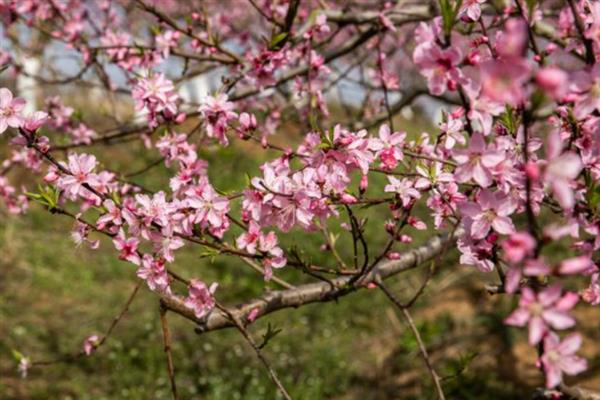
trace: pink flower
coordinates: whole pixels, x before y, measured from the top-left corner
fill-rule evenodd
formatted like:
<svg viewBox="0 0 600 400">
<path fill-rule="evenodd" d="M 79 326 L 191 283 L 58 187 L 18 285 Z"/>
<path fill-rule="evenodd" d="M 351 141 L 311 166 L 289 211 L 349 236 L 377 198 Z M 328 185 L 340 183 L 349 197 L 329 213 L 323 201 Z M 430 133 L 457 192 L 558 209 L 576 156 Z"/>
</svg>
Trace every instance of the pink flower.
<svg viewBox="0 0 600 400">
<path fill-rule="evenodd" d="M 144 225 L 149 226 L 153 223 L 157 223 L 163 227 L 169 226 L 168 214 L 170 213 L 171 208 L 166 200 L 166 194 L 162 191 L 158 192 L 151 197 L 149 195 L 141 194 L 135 196 L 135 200 L 141 207 L 139 210 L 139 214 L 143 217 Z"/>
<path fill-rule="evenodd" d="M 548 275 L 552 273 L 551 268 L 541 259 L 530 259 L 525 262 L 524 266 L 511 265 L 506 272 L 505 287 L 506 293 L 515 293 L 519 286 L 522 276 L 537 276 Z"/>
<path fill-rule="evenodd" d="M 21 376 L 23 379 L 27 377 L 29 368 L 31 367 L 31 363 L 28 357 L 21 357 L 19 361 L 18 370 L 20 372 Z"/>
<path fill-rule="evenodd" d="M 268 267 L 278 268 L 282 268 L 286 265 L 287 261 L 281 248 L 277 246 L 278 240 L 276 234 L 272 231 L 265 235 L 261 235 L 259 242 L 259 250 L 264 253 L 267 253 L 269 257 L 264 260 L 268 265 Z"/>
<path fill-rule="evenodd" d="M 524 55 L 524 53 L 527 47 L 528 35 L 527 22 L 521 18 L 511 18 L 506 21 L 504 30 L 498 32 L 495 48 L 500 56 L 511 61 L 515 61 Z"/>
<path fill-rule="evenodd" d="M 158 125 L 157 116 L 159 114 L 167 120 L 171 120 L 175 118 L 178 110 L 177 103 L 179 97 L 175 90 L 173 83 L 166 78 L 164 74 L 160 73 L 146 78 L 140 78 L 132 90 L 132 96 L 136 102 L 136 107 L 139 111 L 145 108 L 149 111 L 148 118 L 151 127 L 155 127 Z"/>
<path fill-rule="evenodd" d="M 88 238 L 91 228 L 86 224 L 77 220 L 71 233 L 71 237 L 75 243 L 77 247 L 81 246 L 84 243 L 88 243 L 91 249 L 97 249 L 99 246 L 99 240 L 92 240 Z"/>
<path fill-rule="evenodd" d="M 552 98 L 556 100 L 562 99 L 567 93 L 568 89 L 569 77 L 566 72 L 557 67 L 544 67 L 536 75 L 536 81 L 540 88 L 544 90 Z"/>
<path fill-rule="evenodd" d="M 119 258 L 133 263 L 139 265 L 141 260 L 138 254 L 137 250 L 139 243 L 139 239 L 134 237 L 126 238 L 124 231 L 121 229 L 118 234 L 114 237 L 113 242 L 114 245 L 117 250 L 120 251 Z"/>
<path fill-rule="evenodd" d="M 445 148 L 449 150 L 453 148 L 457 142 L 458 144 L 465 145 L 466 143 L 466 139 L 463 132 L 464 130 L 464 126 L 463 122 L 460 117 L 456 116 L 452 114 L 445 114 L 446 121 L 442 123 L 440 127 L 441 131 L 445 134 Z"/>
<path fill-rule="evenodd" d="M 573 152 L 566 152 L 561 154 L 562 150 L 562 142 L 558 131 L 553 131 L 548 136 L 548 140 L 546 148 L 548 163 L 545 170 L 544 179 L 549 185 L 556 199 L 564 210 L 568 211 L 572 210 L 575 203 L 575 200 L 571 184 L 578 176 L 583 167 L 580 156 Z"/>
<path fill-rule="evenodd" d="M 259 225 L 254 221 L 250 221 L 248 232 L 244 233 L 236 239 L 236 244 L 239 249 L 244 249 L 251 254 L 255 254 L 258 243 L 261 233 Z"/>
<path fill-rule="evenodd" d="M 583 300 L 588 303 L 592 305 L 596 305 L 600 304 L 600 281 L 599 283 L 600 274 L 595 272 L 592 276 L 589 287 L 583 290 L 581 294 Z"/>
<path fill-rule="evenodd" d="M 479 133 L 474 133 L 466 150 L 454 150 L 453 157 L 459 164 L 455 171 L 455 177 L 459 183 L 467 182 L 472 179 L 482 187 L 486 188 L 492 184 L 493 180 L 490 169 L 501 163 L 506 158 L 503 152 L 487 147 L 483 136 Z"/>
<path fill-rule="evenodd" d="M 403 154 L 402 149 L 406 136 L 406 132 L 398 132 L 390 133 L 390 129 L 388 125 L 382 125 L 379 130 L 379 139 L 373 139 L 370 141 L 369 148 L 377 152 L 382 164 L 382 168 L 389 171 L 395 169 L 399 161 L 403 159 Z"/>
<path fill-rule="evenodd" d="M 184 242 L 181 238 L 174 236 L 170 237 L 161 235 L 156 235 L 160 237 L 155 243 L 155 249 L 166 261 L 170 262 L 174 262 L 174 251 L 184 246 Z"/>
<path fill-rule="evenodd" d="M 514 264 L 522 261 L 526 257 L 532 255 L 534 248 L 535 250 L 536 243 L 535 239 L 527 232 L 515 232 L 508 238 L 502 242 L 502 247 L 504 251 L 505 257 L 509 262 Z"/>
<path fill-rule="evenodd" d="M 96 349 L 100 342 L 100 339 L 98 335 L 92 335 L 85 339 L 85 340 L 83 344 L 83 349 L 84 353 L 88 356 L 92 354 L 92 352 Z"/>
<path fill-rule="evenodd" d="M 259 312 L 259 309 L 257 308 L 253 308 L 248 314 L 246 318 L 248 322 L 249 322 L 251 323 L 255 321 L 258 316 Z"/>
<path fill-rule="evenodd" d="M 106 226 L 110 223 L 119 226 L 123 224 L 123 221 L 121 215 L 121 211 L 119 207 L 115 204 L 113 200 L 108 199 L 103 202 L 103 205 L 107 212 L 99 218 L 96 223 L 99 230 L 104 230 Z"/>
<path fill-rule="evenodd" d="M 93 172 L 97 164 L 95 156 L 84 154 L 71 154 L 68 158 L 68 169 L 71 174 L 69 175 L 62 175 L 57 182 L 58 187 L 66 192 L 71 199 L 75 199 L 76 197 L 85 195 L 87 191 L 83 185 L 90 185 L 92 188 L 97 182 L 97 176 Z"/>
<path fill-rule="evenodd" d="M 471 21 L 476 21 L 480 19 L 481 13 L 481 7 L 480 5 L 485 3 L 485 0 L 464 0 L 461 5 L 460 12 L 459 10 L 459 15 L 466 18 Z"/>
<path fill-rule="evenodd" d="M 21 124 L 22 129 L 26 131 L 31 133 L 36 132 L 39 128 L 45 124 L 48 119 L 48 113 L 41 111 L 36 111 L 32 115 L 27 117 L 22 120 L 22 126 Z"/>
<path fill-rule="evenodd" d="M 203 181 L 196 186 L 189 189 L 186 193 L 187 197 L 185 201 L 187 206 L 196 210 L 194 223 L 199 223 L 203 225 L 208 225 L 214 229 L 217 229 L 226 226 L 228 223 L 227 213 L 229 212 L 229 202 L 227 198 L 219 195 L 207 181 Z"/>
<path fill-rule="evenodd" d="M 0 135 L 9 127 L 17 128 L 21 126 L 23 118 L 20 114 L 26 104 L 24 99 L 20 98 L 14 98 L 10 90 L 6 88 L 0 88 Z"/>
<path fill-rule="evenodd" d="M 145 280 L 150 290 L 159 292 L 170 293 L 170 288 L 169 286 L 170 282 L 165 265 L 164 260 L 155 258 L 148 254 L 144 254 L 141 262 L 141 266 L 137 269 L 137 276 L 141 279 Z"/>
<path fill-rule="evenodd" d="M 589 256 L 579 256 L 562 261 L 559 267 L 559 272 L 562 274 L 576 274 L 588 272 L 592 272 L 596 269 L 592 260 Z"/>
<path fill-rule="evenodd" d="M 419 191 L 413 187 L 413 181 L 407 178 L 400 180 L 390 175 L 388 178 L 389 184 L 385 186 L 384 191 L 389 192 L 396 193 L 401 200 L 404 207 L 407 207 L 411 203 L 412 199 L 417 199 L 421 196 Z"/>
<path fill-rule="evenodd" d="M 521 291 L 521 297 L 519 301 L 519 307 L 505 319 L 505 323 L 509 325 L 522 327 L 528 324 L 529 328 L 529 344 L 534 345 L 540 342 L 545 335 L 550 332 L 550 326 L 554 329 L 561 330 L 567 329 L 575 325 L 575 319 L 568 312 L 575 306 L 579 299 L 579 297 L 576 293 L 568 292 L 561 297 L 561 285 L 557 283 L 543 290 L 537 294 L 530 288 L 524 287 Z"/>
<path fill-rule="evenodd" d="M 214 296 L 214 294 L 218 286 L 218 283 L 212 283 L 208 288 L 205 283 L 199 280 L 192 279 L 188 288 L 188 296 L 184 301 L 185 305 L 194 311 L 197 318 L 202 318 L 210 312 L 215 307 L 216 303 Z"/>
<path fill-rule="evenodd" d="M 580 335 L 575 333 L 567 336 L 561 342 L 557 334 L 551 333 L 544 338 L 544 353 L 541 358 L 541 362 L 546 376 L 546 385 L 549 389 L 561 384 L 563 372 L 569 375 L 576 375 L 587 369 L 587 364 L 586 360 L 576 355 L 576 351 L 581 347 L 582 339 Z"/>
<path fill-rule="evenodd" d="M 481 72 L 482 94 L 490 100 L 501 104 L 505 103 L 515 107 L 519 105 L 524 101 L 525 95 L 523 89 L 528 78 L 530 69 L 524 60 L 490 60 L 481 64 Z"/>
<path fill-rule="evenodd" d="M 426 77 L 429 90 L 433 95 L 441 95 L 448 89 L 454 90 L 459 83 L 463 83 L 465 79 L 460 69 L 457 67 L 462 58 L 462 54 L 458 49 L 451 47 L 442 50 L 434 41 L 419 44 L 415 49 L 413 55 L 413 61 L 419 68 L 419 72 Z"/>
<path fill-rule="evenodd" d="M 219 140 L 221 144 L 226 145 L 229 143 L 225 133 L 229 125 L 229 121 L 237 119 L 237 115 L 234 111 L 234 103 L 228 101 L 228 98 L 226 94 L 220 94 L 215 97 L 211 96 L 207 96 L 199 109 L 200 112 L 206 121 L 207 136 L 213 138 L 213 137 Z"/>
<path fill-rule="evenodd" d="M 577 97 L 575 102 L 574 113 L 576 118 L 584 118 L 596 110 L 600 111 L 600 63 L 596 63 L 591 69 L 590 71 L 580 71 L 574 74 L 572 80 L 572 88 Z"/>
<path fill-rule="evenodd" d="M 463 204 L 460 208 L 461 212 L 472 221 L 470 233 L 474 239 L 484 239 L 492 228 L 497 232 L 501 234 L 510 234 L 514 232 L 514 226 L 511 219 L 507 217 L 515 211 L 515 205 L 505 194 L 498 192 L 494 193 L 488 190 L 481 190 L 477 199 L 477 203 L 469 202 Z"/>
</svg>

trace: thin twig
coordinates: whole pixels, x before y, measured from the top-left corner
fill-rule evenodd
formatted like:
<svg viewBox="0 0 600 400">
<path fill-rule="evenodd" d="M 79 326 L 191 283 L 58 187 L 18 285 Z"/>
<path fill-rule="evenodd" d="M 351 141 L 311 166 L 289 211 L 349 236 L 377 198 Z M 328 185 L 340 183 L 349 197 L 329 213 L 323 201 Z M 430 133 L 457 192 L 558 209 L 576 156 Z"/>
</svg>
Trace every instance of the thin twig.
<svg viewBox="0 0 600 400">
<path fill-rule="evenodd" d="M 286 400 L 293 400 L 278 377 L 277 374 L 263 354 L 261 350 L 247 330 L 238 318 L 226 308 L 217 303 L 217 308 L 226 314 L 240 332 L 244 338 L 253 349 L 259 359 L 267 370 L 271 379 L 275 384 L 280 392 Z"/>
<path fill-rule="evenodd" d="M 173 361 L 171 349 L 171 338 L 167 320 L 166 316 L 167 310 L 166 306 L 161 301 L 159 307 L 164 348 L 167 358 L 167 366 L 173 400 L 178 400 L 179 398 L 176 385 L 174 366 Z"/>
<path fill-rule="evenodd" d="M 380 279 L 376 284 L 384 293 L 402 312 L 408 324 L 416 339 L 422 356 L 436 388 L 439 400 L 445 400 L 445 396 L 442 387 L 440 378 L 434 368 L 429 357 L 427 350 L 421 337 L 419 331 L 414 322 L 408 309 L 400 303 L 399 299 L 386 287 Z"/>
</svg>

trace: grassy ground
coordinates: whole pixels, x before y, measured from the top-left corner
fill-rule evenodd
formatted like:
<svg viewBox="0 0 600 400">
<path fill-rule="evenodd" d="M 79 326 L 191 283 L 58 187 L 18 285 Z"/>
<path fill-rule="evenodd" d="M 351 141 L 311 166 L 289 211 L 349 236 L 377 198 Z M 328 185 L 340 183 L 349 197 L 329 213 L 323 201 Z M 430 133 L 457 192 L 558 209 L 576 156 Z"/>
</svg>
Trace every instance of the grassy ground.
<svg viewBox="0 0 600 400">
<path fill-rule="evenodd" d="M 170 393 L 162 344 L 157 298 L 145 288 L 141 290 L 128 312 L 104 346 L 91 357 L 31 370 L 28 379 L 19 378 L 12 350 L 18 350 L 35 360 L 55 359 L 78 351 L 84 338 L 94 333 L 103 333 L 121 309 L 137 282 L 133 266 L 116 260 L 110 243 L 103 241 L 100 250 L 75 249 L 69 237 L 72 222 L 60 216 L 52 216 L 36 204 L 25 218 L 0 217 L 0 399 L 170 399 Z M 257 340 L 267 329 L 267 323 L 283 330 L 263 350 L 295 399 L 434 399 L 429 377 L 420 357 L 414 338 L 390 303 L 376 290 L 366 290 L 327 304 L 316 304 L 273 314 L 250 326 Z M 436 367 L 444 378 L 444 389 L 450 399 L 504 399 L 527 398 L 541 380 L 534 366 L 535 352 L 524 344 L 523 333 L 503 327 L 502 319 L 513 306 L 500 296 L 491 297 L 482 289 L 485 283 L 496 281 L 493 275 L 484 276 L 458 264 L 453 250 L 439 267 L 440 271 L 413 312 Z M 178 383 L 183 399 L 277 399 L 277 393 L 258 360 L 236 331 L 226 330 L 196 335 L 191 324 L 175 315 L 169 315 L 173 337 L 173 352 Z M 187 247 L 179 253 L 173 269 L 179 273 L 221 283 L 218 298 L 228 305 L 260 294 L 265 288 L 263 279 L 245 265 L 227 257 L 201 258 L 202 249 Z M 201 156 L 211 161 L 210 178 L 221 191 L 233 190 L 243 185 L 245 178 L 241 171 L 256 175 L 259 162 L 248 146 L 236 144 L 226 150 L 201 150 Z M 580 312 L 579 318 L 584 324 L 591 371 L 576 380 L 600 389 L 596 375 L 600 363 L 594 342 L 600 338 L 597 310 Z M 135 147 L 110 154 L 111 167 L 135 170 L 157 156 Z M 331 255 L 318 250 L 322 240 L 317 235 L 294 232 L 285 244 L 298 244 L 315 263 L 330 261 Z M 389 285 L 401 298 L 409 298 L 423 278 L 423 270 L 396 277 Z M 156 170 L 152 177 L 138 180 L 152 189 L 166 185 L 167 171 Z M 385 208 L 370 208 L 361 212 L 379 227 L 387 214 Z M 278 275 L 293 282 L 304 278 L 288 267 Z M 379 248 L 385 236 L 373 233 L 373 249 Z M 417 244 L 427 238 L 415 231 Z M 349 255 L 349 246 L 341 245 L 342 254 Z M 374 181 L 372 191 L 383 183 Z"/>
</svg>

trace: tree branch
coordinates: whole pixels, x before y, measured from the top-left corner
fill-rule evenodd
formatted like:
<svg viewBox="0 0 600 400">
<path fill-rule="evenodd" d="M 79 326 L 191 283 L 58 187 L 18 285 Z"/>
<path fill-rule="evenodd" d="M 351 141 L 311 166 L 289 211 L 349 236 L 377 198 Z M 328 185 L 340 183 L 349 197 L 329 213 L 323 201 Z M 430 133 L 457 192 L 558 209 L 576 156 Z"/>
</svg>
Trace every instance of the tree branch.
<svg viewBox="0 0 600 400">
<path fill-rule="evenodd" d="M 253 310 L 257 310 L 256 319 L 282 309 L 299 307 L 311 303 L 331 301 L 365 287 L 378 276 L 383 280 L 399 273 L 413 269 L 422 263 L 431 259 L 444 250 L 445 244 L 449 241 L 453 242 L 465 232 L 461 229 L 457 229 L 453 234 L 436 235 L 423 245 L 407 252 L 399 260 L 385 260 L 378 263 L 366 276 L 350 285 L 353 276 L 344 276 L 335 278 L 329 282 L 322 282 L 300 285 L 294 289 L 269 292 L 262 297 L 254 299 L 234 307 L 228 311 L 240 321 L 247 321 L 248 314 Z M 226 328 L 234 325 L 229 316 L 221 310 L 215 309 L 202 319 L 197 318 L 192 310 L 186 307 L 181 299 L 171 296 L 163 296 L 163 303 L 172 311 L 198 324 L 196 331 L 200 333 Z"/>
</svg>

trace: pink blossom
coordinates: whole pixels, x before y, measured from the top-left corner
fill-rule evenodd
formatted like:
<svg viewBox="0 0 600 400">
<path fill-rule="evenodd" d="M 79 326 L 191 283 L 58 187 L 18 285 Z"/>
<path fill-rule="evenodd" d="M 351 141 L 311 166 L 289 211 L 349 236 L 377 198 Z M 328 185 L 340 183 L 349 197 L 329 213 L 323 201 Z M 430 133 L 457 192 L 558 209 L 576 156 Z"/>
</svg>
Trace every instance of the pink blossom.
<svg viewBox="0 0 600 400">
<path fill-rule="evenodd" d="M 379 130 L 379 139 L 374 139 L 370 141 L 369 149 L 376 151 L 381 161 L 382 169 L 390 171 L 396 168 L 398 161 L 403 160 L 403 154 L 402 149 L 406 136 L 406 132 L 398 132 L 390 133 L 390 129 L 388 125 L 382 125 Z"/>
<path fill-rule="evenodd" d="M 26 131 L 30 133 L 36 132 L 39 128 L 45 124 L 48 119 L 48 113 L 41 111 L 37 111 L 33 113 L 33 114 L 22 119 L 22 123 L 21 128 Z"/>
<path fill-rule="evenodd" d="M 148 119 L 151 127 L 156 127 L 158 124 L 157 118 L 159 114 L 167 120 L 171 120 L 176 117 L 178 110 L 177 104 L 179 97 L 175 90 L 173 83 L 166 78 L 164 74 L 160 73 L 147 77 L 139 79 L 132 90 L 132 96 L 136 101 L 136 108 L 139 110 L 147 109 L 148 113 Z"/>
<path fill-rule="evenodd" d="M 581 292 L 581 296 L 584 301 L 592 305 L 600 305 L 600 281 L 599 283 L 600 274 L 595 272 L 592 276 L 589 286 Z"/>
<path fill-rule="evenodd" d="M 9 89 L 5 88 L 0 88 L 0 135 L 9 127 L 17 128 L 21 126 L 23 119 L 20 113 L 25 106 L 25 100 L 21 98 L 13 98 L 13 96 Z"/>
<path fill-rule="evenodd" d="M 83 349 L 84 353 L 88 356 L 92 354 L 92 352 L 96 349 L 100 342 L 100 339 L 98 335 L 92 335 L 85 339 L 85 340 L 83 344 Z"/>
<path fill-rule="evenodd" d="M 481 4 L 485 4 L 485 0 L 464 0 L 461 5 L 459 13 L 462 17 L 466 17 L 470 21 L 476 21 L 480 19 L 481 13 Z"/>
<path fill-rule="evenodd" d="M 589 256 L 579 256 L 562 261 L 559 267 L 559 272 L 562 274 L 576 274 L 588 272 L 592 272 L 596 269 L 592 260 Z"/>
<path fill-rule="evenodd" d="M 524 266 L 512 265 L 506 272 L 505 287 L 506 293 L 515 293 L 521 282 L 520 282 L 523 275 L 531 277 L 538 276 L 549 275 L 552 273 L 552 269 L 541 259 L 530 259 L 525 261 Z"/>
<path fill-rule="evenodd" d="M 490 169 L 496 166 L 503 161 L 505 156 L 503 152 L 487 147 L 483 136 L 479 133 L 474 133 L 466 150 L 453 150 L 453 157 L 459 164 L 455 171 L 455 176 L 458 182 L 462 183 L 467 182 L 472 179 L 482 187 L 487 188 L 493 183 L 493 178 Z"/>
<path fill-rule="evenodd" d="M 498 32 L 495 48 L 500 56 L 511 61 L 515 61 L 524 55 L 527 46 L 528 36 L 527 22 L 521 18 L 511 18 L 506 21 L 504 30 Z"/>
<path fill-rule="evenodd" d="M 572 83 L 572 89 L 576 96 L 574 111 L 575 117 L 580 118 L 584 118 L 585 117 L 595 110 L 600 111 L 600 64 L 596 63 L 589 71 L 584 70 L 576 72 L 573 76 Z"/>
<path fill-rule="evenodd" d="M 461 212 L 472 221 L 470 233 L 475 239 L 484 239 L 492 228 L 497 232 L 501 234 L 510 234 L 514 232 L 514 225 L 509 217 L 515 210 L 515 205 L 511 202 L 507 196 L 499 192 L 494 193 L 488 190 L 482 190 L 477 197 L 477 203 L 470 202 L 463 204 L 460 208 Z"/>
<path fill-rule="evenodd" d="M 123 224 L 123 221 L 121 217 L 121 212 L 119 207 L 115 204 L 113 200 L 108 199 L 103 202 L 103 205 L 107 212 L 99 218 L 96 222 L 98 229 L 102 230 L 110 223 L 119 226 Z"/>
<path fill-rule="evenodd" d="M 139 243 L 139 239 L 133 237 L 127 238 L 122 228 L 117 235 L 113 238 L 113 243 L 116 249 L 120 252 L 119 257 L 121 260 L 125 260 L 133 263 L 139 265 L 141 261 L 137 250 Z"/>
<path fill-rule="evenodd" d="M 234 111 L 234 103 L 230 102 L 226 94 L 219 94 L 216 96 L 207 96 L 204 101 L 199 110 L 206 121 L 206 128 L 208 137 L 215 138 L 219 140 L 221 144 L 226 145 L 228 144 L 228 140 L 225 134 L 229 125 L 229 121 L 235 120 L 238 116 Z"/>
<path fill-rule="evenodd" d="M 167 262 L 174 262 L 174 251 L 184 246 L 185 242 L 180 238 L 176 236 L 167 236 L 161 235 L 155 242 L 155 251 L 164 258 Z"/>
<path fill-rule="evenodd" d="M 139 210 L 139 214 L 143 217 L 144 225 L 149 226 L 153 223 L 157 223 L 163 227 L 169 226 L 169 221 L 168 217 L 170 210 L 169 204 L 166 200 L 166 194 L 162 191 L 159 192 L 154 194 L 150 197 L 149 195 L 141 194 L 135 196 L 135 200 L 141 207 Z"/>
<path fill-rule="evenodd" d="M 481 64 L 481 70 L 482 94 L 493 102 L 497 102 L 503 104 L 505 103 L 515 107 L 520 105 L 525 99 L 525 93 L 523 89 L 528 78 L 529 78 L 530 68 L 528 64 L 523 60 L 490 60 Z"/>
<path fill-rule="evenodd" d="M 506 240 L 502 242 L 502 247 L 504 251 L 505 257 L 510 263 L 519 263 L 526 257 L 532 255 L 533 250 L 535 249 L 536 243 L 535 239 L 527 232 L 515 232 L 509 236 Z"/>
<path fill-rule="evenodd" d="M 259 312 L 259 309 L 257 308 L 253 308 L 248 314 L 246 318 L 248 322 L 249 322 L 251 323 L 255 321 L 258 316 Z"/>
<path fill-rule="evenodd" d="M 278 245 L 278 240 L 276 234 L 272 231 L 265 235 L 261 235 L 259 242 L 259 251 L 266 253 L 270 256 L 264 260 L 267 263 L 268 267 L 281 268 L 285 266 L 287 262 L 282 249 Z"/>
<path fill-rule="evenodd" d="M 569 78 L 567 73 L 556 67 L 544 67 L 536 75 L 536 81 L 541 88 L 552 98 L 556 100 L 560 100 L 567 94 Z"/>
<path fill-rule="evenodd" d="M 170 293 L 170 280 L 166 270 L 164 260 L 159 258 L 157 259 L 148 254 L 144 254 L 142 258 L 140 267 L 137 270 L 137 276 L 141 279 L 145 280 L 150 290 L 159 292 Z"/>
<path fill-rule="evenodd" d="M 421 196 L 419 191 L 413 187 L 413 181 L 407 178 L 400 180 L 395 177 L 390 175 L 388 178 L 389 184 L 385 186 L 384 191 L 389 192 L 396 193 L 402 202 L 403 207 L 407 207 L 411 203 L 412 199 L 417 199 Z"/>
<path fill-rule="evenodd" d="M 184 299 L 184 304 L 189 308 L 193 310 L 197 318 L 201 319 L 211 311 L 215 307 L 216 303 L 214 296 L 214 294 L 218 286 L 218 283 L 212 283 L 208 288 L 205 283 L 196 279 L 192 279 L 188 288 L 188 297 Z"/>
<path fill-rule="evenodd" d="M 445 148 L 449 150 L 453 148 L 457 142 L 458 144 L 465 145 L 466 143 L 466 139 L 463 132 L 464 130 L 464 125 L 460 117 L 456 117 L 452 114 L 445 114 L 446 121 L 439 126 L 441 130 L 445 135 Z"/>
<path fill-rule="evenodd" d="M 544 179 L 549 185 L 556 199 L 564 210 L 571 211 L 575 203 L 574 193 L 571 187 L 573 179 L 576 179 L 583 167 L 580 157 L 575 153 L 570 151 L 562 153 L 562 142 L 558 131 L 553 131 L 548 136 L 548 140 L 546 149 L 548 162 L 545 171 Z"/>
<path fill-rule="evenodd" d="M 68 169 L 70 174 L 61 175 L 57 183 L 58 187 L 66 192 L 71 199 L 84 195 L 87 190 L 83 185 L 88 185 L 92 187 L 97 183 L 97 176 L 93 172 L 97 164 L 95 156 L 84 154 L 71 154 L 68 158 Z"/>
<path fill-rule="evenodd" d="M 552 285 L 536 294 L 531 288 L 525 287 L 521 290 L 521 296 L 519 302 L 519 307 L 505 319 L 505 324 L 522 327 L 528 324 L 529 328 L 529 344 L 534 345 L 540 342 L 545 335 L 550 332 L 550 326 L 554 329 L 561 330 L 567 329 L 575 325 L 575 319 L 568 312 L 577 304 L 579 297 L 576 293 L 568 292 L 561 296 L 561 285 L 557 283 Z"/>
<path fill-rule="evenodd" d="M 258 243 L 261 233 L 259 225 L 254 221 L 250 221 L 248 231 L 243 234 L 237 238 L 236 244 L 239 249 L 243 249 L 247 251 L 251 254 L 255 254 Z"/>
<path fill-rule="evenodd" d="M 31 363 L 28 357 L 21 357 L 19 361 L 18 370 L 21 374 L 21 378 L 24 379 L 27 377 L 30 366 L 31 368 Z"/>
<path fill-rule="evenodd" d="M 224 197 L 217 194 L 207 181 L 203 181 L 198 186 L 190 188 L 186 193 L 187 196 L 185 202 L 187 206 L 195 209 L 194 223 L 199 223 L 205 226 L 210 226 L 216 234 L 220 227 L 227 228 L 229 221 L 226 214 L 229 210 L 229 201 Z"/>
<path fill-rule="evenodd" d="M 442 50 L 434 41 L 419 44 L 415 49 L 413 55 L 413 60 L 418 67 L 421 74 L 426 77 L 429 90 L 433 95 L 442 95 L 447 89 L 454 90 L 459 83 L 464 83 L 465 80 L 461 71 L 457 66 L 461 60 L 462 56 L 461 52 L 457 48 L 451 47 Z"/>
<path fill-rule="evenodd" d="M 97 249 L 99 246 L 99 240 L 91 240 L 87 237 L 91 231 L 91 227 L 86 224 L 77 220 L 74 225 L 74 227 L 71 233 L 71 238 L 75 243 L 77 247 L 81 246 L 84 243 L 88 243 L 91 249 Z"/>
<path fill-rule="evenodd" d="M 586 360 L 576 355 L 576 351 L 581 347 L 582 339 L 580 335 L 575 333 L 567 336 L 561 341 L 556 333 L 549 333 L 544 339 L 544 353 L 541 358 L 541 362 L 546 376 L 546 387 L 551 388 L 557 386 L 562 382 L 562 376 L 563 372 L 569 375 L 576 375 L 587 369 L 587 364 Z"/>
</svg>

